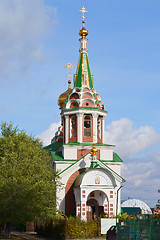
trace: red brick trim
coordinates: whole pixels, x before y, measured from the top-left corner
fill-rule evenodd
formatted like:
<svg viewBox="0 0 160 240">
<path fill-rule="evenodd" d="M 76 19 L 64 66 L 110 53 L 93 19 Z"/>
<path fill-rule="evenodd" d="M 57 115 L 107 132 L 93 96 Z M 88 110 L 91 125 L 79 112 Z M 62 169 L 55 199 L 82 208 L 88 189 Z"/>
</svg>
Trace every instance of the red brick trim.
<svg viewBox="0 0 160 240">
<path fill-rule="evenodd" d="M 77 150 L 77 159 L 79 159 L 83 157 L 85 155 L 91 151 L 91 147 L 90 149 L 81 149 Z M 98 150 L 97 154 L 97 158 L 100 159 L 100 151 Z"/>
<path fill-rule="evenodd" d="M 76 172 L 71 175 L 67 182 L 65 190 L 65 214 L 67 215 L 71 215 L 75 216 L 76 214 L 76 208 L 75 197 L 73 189 L 73 184 L 76 177 L 81 173 L 89 169 L 87 168 L 82 168 L 84 169 L 80 169 L 76 171 Z"/>
</svg>

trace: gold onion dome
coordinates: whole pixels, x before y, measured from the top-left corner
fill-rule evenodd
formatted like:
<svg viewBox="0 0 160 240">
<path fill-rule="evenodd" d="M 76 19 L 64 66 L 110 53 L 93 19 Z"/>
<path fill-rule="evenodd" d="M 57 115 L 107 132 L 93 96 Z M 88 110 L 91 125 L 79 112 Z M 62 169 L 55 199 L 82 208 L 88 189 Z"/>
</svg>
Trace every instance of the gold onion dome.
<svg viewBox="0 0 160 240">
<path fill-rule="evenodd" d="M 83 26 L 81 30 L 79 31 L 79 35 L 83 38 L 84 38 L 88 35 L 88 31 L 86 30 L 84 26 Z"/>
<path fill-rule="evenodd" d="M 66 68 L 68 68 L 69 72 L 69 74 L 67 74 L 69 77 L 68 85 L 68 89 L 63 93 L 59 96 L 58 100 L 58 104 L 60 107 L 61 109 L 63 106 L 63 105 L 67 99 L 67 97 L 71 92 L 72 91 L 71 86 L 71 80 L 70 80 L 72 76 L 71 75 L 71 69 L 76 67 L 72 66 L 73 65 L 69 62 L 67 66 L 63 66 Z"/>
<path fill-rule="evenodd" d="M 93 149 L 92 147 L 91 152 L 92 156 L 95 156 L 98 150 L 96 148 L 94 143 L 93 145 Z"/>
<path fill-rule="evenodd" d="M 67 98 L 68 94 L 72 93 L 71 92 L 71 88 L 70 84 L 71 86 L 71 82 L 69 79 L 68 83 L 69 85 L 67 90 L 59 96 L 58 100 L 58 104 L 60 107 L 61 109 L 63 106 L 63 105 Z"/>
</svg>

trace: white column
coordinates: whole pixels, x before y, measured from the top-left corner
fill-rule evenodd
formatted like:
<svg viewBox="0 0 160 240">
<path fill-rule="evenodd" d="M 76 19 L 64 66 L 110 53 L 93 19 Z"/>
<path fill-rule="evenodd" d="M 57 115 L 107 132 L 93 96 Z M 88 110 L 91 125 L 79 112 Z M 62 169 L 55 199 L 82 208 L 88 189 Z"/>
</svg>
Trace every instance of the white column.
<svg viewBox="0 0 160 240">
<path fill-rule="evenodd" d="M 105 117 L 102 117 L 102 130 L 101 128 L 102 132 L 102 143 L 104 143 L 104 137 L 105 129 L 104 131 L 105 127 Z"/>
<path fill-rule="evenodd" d="M 93 142 L 96 143 L 97 143 L 97 113 L 93 113 L 92 117 L 93 115 Z"/>
<path fill-rule="evenodd" d="M 83 143 L 82 142 L 82 133 L 83 129 L 82 126 L 83 120 L 82 122 L 83 117 L 83 113 L 77 113 L 77 142 Z"/>
<path fill-rule="evenodd" d="M 68 143 L 69 137 L 69 116 L 66 115 L 65 118 L 65 143 Z"/>
</svg>

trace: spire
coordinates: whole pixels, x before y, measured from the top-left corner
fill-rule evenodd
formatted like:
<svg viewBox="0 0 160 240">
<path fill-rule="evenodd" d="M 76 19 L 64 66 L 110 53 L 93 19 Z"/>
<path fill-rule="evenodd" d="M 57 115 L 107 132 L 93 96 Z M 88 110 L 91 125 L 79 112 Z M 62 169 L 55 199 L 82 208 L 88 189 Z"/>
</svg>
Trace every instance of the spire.
<svg viewBox="0 0 160 240">
<path fill-rule="evenodd" d="M 79 60 L 77 68 L 77 70 L 74 81 L 74 87 L 87 87 L 91 89 L 93 88 L 93 77 L 92 77 L 90 68 L 89 63 L 88 56 L 87 51 L 88 53 L 87 47 L 87 43 L 88 39 L 85 37 L 88 35 L 88 31 L 85 28 L 85 18 L 84 14 L 87 12 L 84 7 L 79 11 L 83 13 L 82 17 L 83 19 L 82 24 L 82 28 L 79 32 L 80 37 L 81 35 L 80 42 L 80 53 Z"/>
</svg>

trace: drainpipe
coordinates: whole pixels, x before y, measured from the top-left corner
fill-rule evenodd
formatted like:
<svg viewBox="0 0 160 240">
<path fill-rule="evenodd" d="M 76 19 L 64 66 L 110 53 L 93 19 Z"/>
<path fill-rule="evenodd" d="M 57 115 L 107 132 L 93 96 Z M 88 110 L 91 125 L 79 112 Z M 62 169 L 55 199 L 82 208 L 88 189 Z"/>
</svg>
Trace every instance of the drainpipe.
<svg viewBox="0 0 160 240">
<path fill-rule="evenodd" d="M 117 222 L 117 218 L 118 206 L 118 196 L 119 190 L 124 186 L 120 186 L 118 190 L 117 191 L 117 195 L 116 208 L 116 224 Z"/>
</svg>

